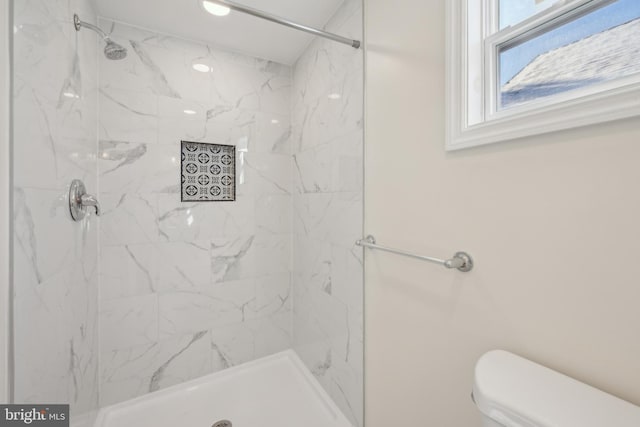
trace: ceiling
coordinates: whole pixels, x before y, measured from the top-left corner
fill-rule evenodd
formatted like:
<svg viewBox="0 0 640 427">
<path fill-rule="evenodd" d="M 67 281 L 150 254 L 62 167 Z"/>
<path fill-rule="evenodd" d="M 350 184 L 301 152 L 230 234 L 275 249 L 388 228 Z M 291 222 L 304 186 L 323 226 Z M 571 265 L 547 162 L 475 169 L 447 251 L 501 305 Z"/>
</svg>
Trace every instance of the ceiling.
<svg viewBox="0 0 640 427">
<path fill-rule="evenodd" d="M 163 33 L 193 40 L 205 42 L 218 47 L 285 64 L 292 66 L 314 37 L 311 35 L 235 11 L 224 17 L 216 17 L 205 12 L 202 8 L 199 0 L 95 0 L 99 16 Z M 271 13 L 305 25 L 323 28 L 340 6 L 345 0 L 237 0 L 238 3 Z"/>
</svg>

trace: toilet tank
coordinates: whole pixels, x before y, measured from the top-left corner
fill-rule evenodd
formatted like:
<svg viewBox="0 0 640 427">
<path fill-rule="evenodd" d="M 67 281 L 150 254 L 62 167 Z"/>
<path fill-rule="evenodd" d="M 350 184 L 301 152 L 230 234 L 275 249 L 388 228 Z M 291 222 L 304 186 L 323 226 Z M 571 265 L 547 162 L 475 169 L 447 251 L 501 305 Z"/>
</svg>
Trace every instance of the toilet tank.
<svg viewBox="0 0 640 427">
<path fill-rule="evenodd" d="M 557 372 L 506 351 L 496 350 L 487 353 L 480 358 L 476 365 L 473 389 L 473 398 L 483 417 L 484 427 L 640 427 L 640 408 L 630 403 Z"/>
</svg>

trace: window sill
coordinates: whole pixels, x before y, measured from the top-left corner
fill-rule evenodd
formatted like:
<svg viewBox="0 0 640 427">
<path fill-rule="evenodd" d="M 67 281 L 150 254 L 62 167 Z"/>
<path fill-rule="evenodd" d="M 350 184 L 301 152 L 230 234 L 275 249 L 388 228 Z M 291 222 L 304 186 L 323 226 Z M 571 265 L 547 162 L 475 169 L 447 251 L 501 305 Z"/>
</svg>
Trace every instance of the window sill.
<svg viewBox="0 0 640 427">
<path fill-rule="evenodd" d="M 640 82 L 588 96 L 540 107 L 468 127 L 463 126 L 460 116 L 460 108 L 452 103 L 448 106 L 447 134 L 446 149 L 449 151 L 511 140 L 563 130 L 623 119 L 640 115 Z"/>
</svg>

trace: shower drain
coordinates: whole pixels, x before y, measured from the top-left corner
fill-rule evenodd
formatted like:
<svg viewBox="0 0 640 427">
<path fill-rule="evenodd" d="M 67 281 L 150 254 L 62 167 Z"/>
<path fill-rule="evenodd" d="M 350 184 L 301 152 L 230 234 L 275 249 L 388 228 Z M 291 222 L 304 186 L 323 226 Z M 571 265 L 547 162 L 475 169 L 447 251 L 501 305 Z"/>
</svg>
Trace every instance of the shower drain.
<svg viewBox="0 0 640 427">
<path fill-rule="evenodd" d="M 225 420 L 221 420 L 216 422 L 211 426 L 214 427 L 232 427 L 232 425 L 231 421 Z"/>
</svg>

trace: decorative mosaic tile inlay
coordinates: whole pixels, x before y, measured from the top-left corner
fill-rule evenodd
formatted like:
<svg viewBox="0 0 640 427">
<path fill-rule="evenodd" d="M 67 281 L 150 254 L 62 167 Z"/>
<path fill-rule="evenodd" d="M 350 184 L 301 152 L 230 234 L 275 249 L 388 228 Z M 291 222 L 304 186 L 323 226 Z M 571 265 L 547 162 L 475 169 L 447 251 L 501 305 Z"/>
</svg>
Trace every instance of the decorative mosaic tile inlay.
<svg viewBox="0 0 640 427">
<path fill-rule="evenodd" d="M 181 148 L 181 198 L 182 202 L 191 201 L 234 201 L 236 184 L 235 175 L 235 146 L 182 141 Z"/>
</svg>

